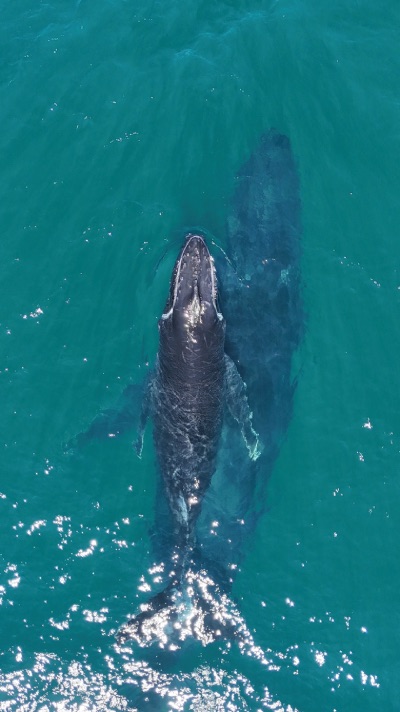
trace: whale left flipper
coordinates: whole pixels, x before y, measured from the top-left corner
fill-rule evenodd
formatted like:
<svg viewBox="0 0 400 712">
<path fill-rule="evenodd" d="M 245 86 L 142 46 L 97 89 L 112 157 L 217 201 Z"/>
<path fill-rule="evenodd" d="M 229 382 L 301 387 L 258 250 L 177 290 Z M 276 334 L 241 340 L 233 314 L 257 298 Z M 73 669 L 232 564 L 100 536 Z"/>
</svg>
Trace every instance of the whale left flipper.
<svg viewBox="0 0 400 712">
<path fill-rule="evenodd" d="M 97 415 L 89 426 L 88 429 L 76 435 L 67 442 L 63 448 L 67 451 L 73 451 L 83 446 L 94 439 L 103 439 L 109 437 L 115 437 L 125 432 L 134 427 L 138 420 L 140 411 L 140 406 L 143 400 L 143 384 L 130 384 L 124 390 L 115 407 L 104 410 Z"/>
<path fill-rule="evenodd" d="M 146 380 L 143 391 L 140 414 L 136 440 L 134 446 L 138 457 L 141 458 L 143 446 L 144 435 L 148 418 L 151 415 L 153 404 L 154 373 L 152 371 Z"/>
</svg>

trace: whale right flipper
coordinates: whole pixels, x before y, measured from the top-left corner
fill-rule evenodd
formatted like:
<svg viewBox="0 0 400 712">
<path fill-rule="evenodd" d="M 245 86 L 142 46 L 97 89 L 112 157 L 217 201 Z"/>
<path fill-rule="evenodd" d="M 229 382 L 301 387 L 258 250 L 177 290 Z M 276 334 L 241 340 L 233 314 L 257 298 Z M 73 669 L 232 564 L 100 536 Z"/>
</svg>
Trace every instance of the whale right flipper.
<svg viewBox="0 0 400 712">
<path fill-rule="evenodd" d="M 144 434 L 145 432 L 147 421 L 152 412 L 153 396 L 154 375 L 152 372 L 146 380 L 143 391 L 141 408 L 138 429 L 137 438 L 134 445 L 138 457 L 141 458 L 143 447 Z"/>
<path fill-rule="evenodd" d="M 252 417 L 253 415 L 250 409 L 246 392 L 247 388 L 245 383 L 240 375 L 236 366 L 232 359 L 225 353 L 226 400 L 227 405 L 231 414 L 240 426 L 242 435 L 251 460 L 257 460 L 263 449 L 262 444 L 257 433 L 253 428 Z"/>
</svg>

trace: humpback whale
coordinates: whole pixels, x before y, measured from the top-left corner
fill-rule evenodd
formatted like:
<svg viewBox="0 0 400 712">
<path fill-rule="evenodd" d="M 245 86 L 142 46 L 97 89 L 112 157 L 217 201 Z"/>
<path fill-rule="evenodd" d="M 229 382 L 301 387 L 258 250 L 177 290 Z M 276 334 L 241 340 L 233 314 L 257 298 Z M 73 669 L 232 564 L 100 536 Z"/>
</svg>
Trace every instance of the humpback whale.
<svg viewBox="0 0 400 712">
<path fill-rule="evenodd" d="M 266 510 L 268 498 L 266 489 L 275 463 L 285 438 L 292 415 L 298 372 L 293 358 L 300 345 L 304 330 L 304 316 L 301 275 L 301 208 L 299 174 L 288 137 L 272 129 L 261 136 L 250 157 L 242 164 L 235 177 L 233 195 L 227 214 L 225 248 L 230 260 L 216 258 L 220 284 L 219 299 L 227 324 L 225 349 L 236 365 L 247 387 L 247 395 L 253 414 L 253 424 L 263 444 L 262 456 L 255 462 L 245 456 L 233 428 L 224 426 L 220 443 L 217 469 L 205 497 L 197 526 L 197 541 L 207 568 L 228 592 L 253 539 L 257 523 Z M 219 528 L 212 527 L 212 521 L 219 521 Z"/>
<path fill-rule="evenodd" d="M 205 645 L 226 632 L 243 637 L 243 623 L 235 608 L 197 561 L 195 550 L 195 529 L 204 497 L 214 474 L 225 406 L 239 424 L 249 458 L 256 461 L 261 452 L 261 445 L 252 424 L 252 415 L 247 399 L 245 386 L 234 363 L 224 352 L 225 320 L 218 307 L 217 277 L 213 259 L 202 234 L 188 234 L 175 264 L 165 309 L 159 321 L 159 346 L 154 375 L 149 382 L 144 396 L 136 452 L 141 453 L 144 432 L 148 416 L 152 415 L 155 448 L 165 497 L 169 506 L 172 527 L 169 581 L 165 589 L 144 604 L 141 611 L 120 628 L 118 635 L 119 643 L 131 639 L 143 646 L 158 643 L 161 647 L 172 646 L 175 650 L 188 637 L 195 638 Z"/>
</svg>

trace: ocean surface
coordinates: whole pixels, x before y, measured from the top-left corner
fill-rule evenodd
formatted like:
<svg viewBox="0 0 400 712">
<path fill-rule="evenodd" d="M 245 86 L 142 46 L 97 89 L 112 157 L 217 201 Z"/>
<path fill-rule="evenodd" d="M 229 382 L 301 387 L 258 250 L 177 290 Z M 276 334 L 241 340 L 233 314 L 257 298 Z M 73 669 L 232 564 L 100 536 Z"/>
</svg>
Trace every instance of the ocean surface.
<svg viewBox="0 0 400 712">
<path fill-rule="evenodd" d="M 9 712 L 85 712 L 126 710 L 356 712 L 400 709 L 399 506 L 400 200 L 400 5 L 394 0 L 199 1 L 115 0 L 2 0 L 0 30 L 0 400 L 0 710 Z M 114 406 L 128 383 L 140 383 L 157 354 L 157 321 L 165 303 L 172 266 L 188 226 L 203 226 L 222 247 L 236 173 L 254 150 L 262 134 L 273 128 L 290 139 L 300 180 L 304 338 L 295 360 L 298 378 L 292 418 L 266 487 L 264 512 L 247 545 L 231 592 L 268 664 L 240 653 L 236 645 L 213 645 L 166 658 L 148 651 L 117 652 L 113 631 L 147 599 L 145 575 L 153 561 L 151 538 L 157 469 L 150 427 L 141 460 L 132 447 L 136 432 L 92 442 L 71 457 L 63 446 L 102 410 Z"/>
</svg>

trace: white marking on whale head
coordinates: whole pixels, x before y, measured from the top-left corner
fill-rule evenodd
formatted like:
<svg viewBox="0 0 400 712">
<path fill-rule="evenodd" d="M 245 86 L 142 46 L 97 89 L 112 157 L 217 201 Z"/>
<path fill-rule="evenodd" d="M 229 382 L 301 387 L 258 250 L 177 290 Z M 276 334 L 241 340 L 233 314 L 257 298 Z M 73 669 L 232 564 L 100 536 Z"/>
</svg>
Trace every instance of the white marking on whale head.
<svg viewBox="0 0 400 712">
<path fill-rule="evenodd" d="M 217 302 L 217 279 L 214 261 L 202 236 L 195 234 L 189 234 L 175 265 L 171 285 L 170 293 L 166 308 L 161 317 L 162 322 L 172 318 L 175 309 L 181 312 L 183 321 L 188 329 L 193 329 L 196 325 L 201 323 L 212 315 L 220 321 L 224 320 L 222 314 L 218 311 Z"/>
</svg>

